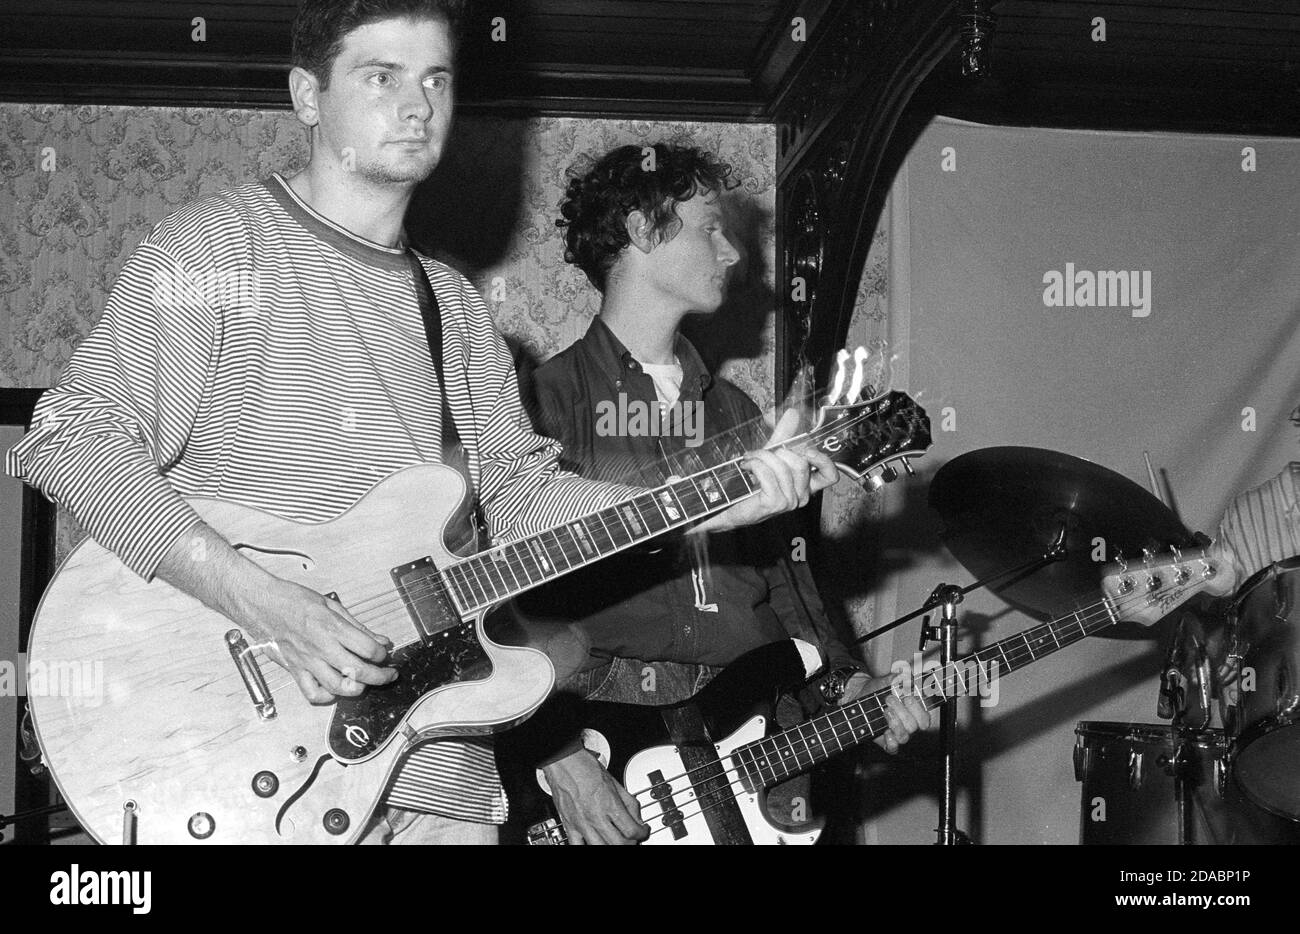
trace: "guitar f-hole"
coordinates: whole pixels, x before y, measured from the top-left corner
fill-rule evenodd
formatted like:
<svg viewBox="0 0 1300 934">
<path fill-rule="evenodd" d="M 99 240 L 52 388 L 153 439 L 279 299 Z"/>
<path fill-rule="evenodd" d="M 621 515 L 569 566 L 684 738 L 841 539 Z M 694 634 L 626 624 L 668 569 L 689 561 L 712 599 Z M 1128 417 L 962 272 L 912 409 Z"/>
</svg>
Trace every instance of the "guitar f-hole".
<svg viewBox="0 0 1300 934">
<path fill-rule="evenodd" d="M 224 635 L 227 647 L 253 703 L 255 709 L 262 720 L 269 720 L 276 717 L 276 709 L 271 693 L 261 672 L 256 658 L 250 648 L 246 639 L 239 629 L 231 629 Z"/>
</svg>

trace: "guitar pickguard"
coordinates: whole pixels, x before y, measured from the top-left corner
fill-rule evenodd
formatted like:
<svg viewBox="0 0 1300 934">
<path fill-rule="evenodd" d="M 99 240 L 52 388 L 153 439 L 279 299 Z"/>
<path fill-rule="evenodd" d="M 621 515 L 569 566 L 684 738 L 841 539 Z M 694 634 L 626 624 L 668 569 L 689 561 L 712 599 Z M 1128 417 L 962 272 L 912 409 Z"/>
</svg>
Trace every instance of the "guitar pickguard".
<svg viewBox="0 0 1300 934">
<path fill-rule="evenodd" d="M 431 637 L 429 643 L 417 642 L 393 651 L 390 662 L 399 672 L 398 678 L 389 685 L 368 688 L 360 697 L 338 699 L 328 732 L 330 749 L 341 761 L 350 762 L 365 759 L 380 749 L 423 695 L 445 685 L 485 679 L 491 672 L 491 663 L 478 637 L 475 624 L 471 621 L 442 631 Z"/>
</svg>

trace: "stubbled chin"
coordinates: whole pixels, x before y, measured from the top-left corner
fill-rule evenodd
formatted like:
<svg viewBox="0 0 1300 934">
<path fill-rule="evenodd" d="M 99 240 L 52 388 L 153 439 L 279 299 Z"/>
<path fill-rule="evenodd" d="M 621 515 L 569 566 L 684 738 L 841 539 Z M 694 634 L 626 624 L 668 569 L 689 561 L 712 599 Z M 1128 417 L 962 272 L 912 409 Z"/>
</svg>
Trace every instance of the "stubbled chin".
<svg viewBox="0 0 1300 934">
<path fill-rule="evenodd" d="M 363 166 L 358 171 L 369 181 L 381 184 L 408 184 L 421 182 L 430 176 L 436 167 L 438 161 L 434 159 L 426 162 L 413 160 L 404 162 L 371 164 Z"/>
</svg>

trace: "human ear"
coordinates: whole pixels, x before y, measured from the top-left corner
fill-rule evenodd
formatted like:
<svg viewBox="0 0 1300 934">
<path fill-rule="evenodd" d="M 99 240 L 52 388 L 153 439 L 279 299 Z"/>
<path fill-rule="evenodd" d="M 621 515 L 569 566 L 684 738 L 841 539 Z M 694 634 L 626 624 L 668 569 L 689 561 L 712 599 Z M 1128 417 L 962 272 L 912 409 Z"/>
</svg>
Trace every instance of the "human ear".
<svg viewBox="0 0 1300 934">
<path fill-rule="evenodd" d="M 638 209 L 629 213 L 625 221 L 626 231 L 631 245 L 642 252 L 648 254 L 654 246 L 650 221 L 643 212 Z"/>
<path fill-rule="evenodd" d="M 315 75 L 300 67 L 295 66 L 290 72 L 288 81 L 294 112 L 300 122 L 309 127 L 315 127 L 319 122 L 319 84 Z"/>
</svg>

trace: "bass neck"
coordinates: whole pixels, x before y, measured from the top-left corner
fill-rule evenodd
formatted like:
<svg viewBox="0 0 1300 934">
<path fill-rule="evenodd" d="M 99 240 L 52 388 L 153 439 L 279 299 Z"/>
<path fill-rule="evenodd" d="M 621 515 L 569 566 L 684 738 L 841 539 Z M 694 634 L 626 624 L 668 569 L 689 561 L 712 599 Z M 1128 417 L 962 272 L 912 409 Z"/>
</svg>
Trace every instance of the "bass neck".
<svg viewBox="0 0 1300 934">
<path fill-rule="evenodd" d="M 892 684 L 789 729 L 736 749 L 731 756 L 743 782 L 752 789 L 763 788 L 806 770 L 850 748 L 878 737 L 888 730 L 887 699 L 894 692 L 915 694 L 928 709 L 935 709 L 951 697 L 978 696 L 982 685 L 1004 674 L 1023 668 L 1118 622 L 1116 603 L 1105 595 L 1098 603 L 1014 634 L 961 659 L 923 671 L 920 676 L 896 676 Z"/>
</svg>

